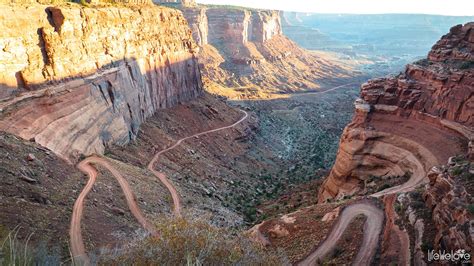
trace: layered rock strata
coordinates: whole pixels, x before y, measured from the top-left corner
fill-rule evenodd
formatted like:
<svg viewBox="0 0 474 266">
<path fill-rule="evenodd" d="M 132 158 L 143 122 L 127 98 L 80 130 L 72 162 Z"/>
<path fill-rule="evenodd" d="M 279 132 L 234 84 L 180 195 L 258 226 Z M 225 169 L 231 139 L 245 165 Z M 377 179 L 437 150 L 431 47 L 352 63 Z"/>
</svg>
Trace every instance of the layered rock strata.
<svg viewBox="0 0 474 266">
<path fill-rule="evenodd" d="M 472 60 L 474 53 L 474 23 L 453 27 L 433 48 L 426 59 L 407 66 L 405 72 L 397 76 L 372 80 L 361 86 L 361 98 L 356 103 L 356 110 L 352 122 L 346 128 L 342 136 L 336 162 L 319 193 L 320 202 L 350 194 L 355 194 L 364 187 L 364 180 L 371 176 L 376 176 L 381 178 L 409 173 L 412 187 L 428 182 L 426 176 L 433 166 L 441 165 L 451 156 L 466 152 L 472 145 L 474 134 L 474 65 Z"/>
<path fill-rule="evenodd" d="M 472 194 L 472 185 L 469 184 L 469 180 L 472 180 L 474 176 L 474 163 L 464 160 L 463 155 L 456 158 L 450 158 L 448 165 L 443 167 L 435 168 L 428 174 L 429 182 L 424 193 L 424 199 L 427 206 L 432 212 L 432 219 L 437 229 L 434 246 L 438 250 L 451 250 L 456 251 L 462 248 L 472 255 L 472 248 L 474 245 L 474 217 L 472 208 L 474 201 Z"/>
<path fill-rule="evenodd" d="M 73 161 L 81 155 L 102 154 L 106 146 L 114 143 L 123 144 L 136 136 L 140 124 L 159 109 L 169 107 L 198 96 L 203 89 L 196 55 L 197 47 L 185 20 L 180 11 L 165 8 L 151 7 L 131 7 L 81 8 L 75 5 L 57 7 L 37 5 L 26 7 L 0 6 L 0 87 L 0 129 L 34 141 L 50 149 L 64 158 Z"/>
<path fill-rule="evenodd" d="M 282 33 L 281 15 L 279 11 L 259 10 L 253 10 L 232 7 L 226 8 L 207 6 L 201 6 L 190 8 L 181 8 L 192 29 L 194 39 L 200 47 L 199 59 L 202 67 L 203 76 L 224 86 L 241 88 L 244 90 L 282 92 L 295 91 L 320 88 L 324 79 L 333 79 L 339 77 L 348 77 L 350 71 L 330 61 L 315 55 L 299 47 Z"/>
</svg>

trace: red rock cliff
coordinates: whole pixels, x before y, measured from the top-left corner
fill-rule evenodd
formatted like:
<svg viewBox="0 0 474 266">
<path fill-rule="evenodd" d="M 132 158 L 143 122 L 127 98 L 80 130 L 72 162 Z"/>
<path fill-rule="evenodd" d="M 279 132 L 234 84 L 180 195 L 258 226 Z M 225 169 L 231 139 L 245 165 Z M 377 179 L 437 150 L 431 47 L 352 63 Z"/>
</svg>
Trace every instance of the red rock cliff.
<svg viewBox="0 0 474 266">
<path fill-rule="evenodd" d="M 334 62 L 320 57 L 299 47 L 282 33 L 281 16 L 279 11 L 263 10 L 254 10 L 230 7 L 222 8 L 199 6 L 191 8 L 181 8 L 192 29 L 194 38 L 200 47 L 199 59 L 202 66 L 203 75 L 211 80 L 227 87 L 249 88 L 250 93 L 266 91 L 277 92 L 296 91 L 310 89 L 318 89 L 325 80 L 337 77 L 348 77 L 350 72 Z"/>
<path fill-rule="evenodd" d="M 427 182 L 426 174 L 433 166 L 443 164 L 451 156 L 464 153 L 472 146 L 474 127 L 474 22 L 469 24 L 456 26 L 435 45 L 429 54 L 428 58 L 407 66 L 405 72 L 397 76 L 372 80 L 361 86 L 361 98 L 356 103 L 356 110 L 352 123 L 347 126 L 342 136 L 336 162 L 319 193 L 319 202 L 356 193 L 364 187 L 364 180 L 371 176 L 396 176 L 411 172 L 413 186 Z"/>
<path fill-rule="evenodd" d="M 103 153 L 106 146 L 113 143 L 123 144 L 134 138 L 141 123 L 159 109 L 169 107 L 197 96 L 203 90 L 198 65 L 195 55 L 196 47 L 185 19 L 179 11 L 165 8 L 151 7 L 108 7 L 82 8 L 75 6 L 54 7 L 39 5 L 32 5 L 28 7 L 10 6 L 0 6 L 0 98 L 0 129 L 37 142 L 67 159 L 74 160 L 81 154 Z"/>
</svg>

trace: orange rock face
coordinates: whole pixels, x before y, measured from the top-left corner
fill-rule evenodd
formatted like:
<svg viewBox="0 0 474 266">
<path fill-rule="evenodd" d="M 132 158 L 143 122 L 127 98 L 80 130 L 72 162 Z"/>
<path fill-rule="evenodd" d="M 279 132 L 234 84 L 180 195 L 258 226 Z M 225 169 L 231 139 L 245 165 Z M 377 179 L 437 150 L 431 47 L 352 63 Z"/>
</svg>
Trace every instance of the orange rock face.
<svg viewBox="0 0 474 266">
<path fill-rule="evenodd" d="M 408 65 L 404 73 L 397 76 L 372 80 L 361 86 L 361 98 L 356 103 L 356 111 L 352 123 L 347 126 L 341 138 L 340 147 L 335 164 L 319 193 L 320 202 L 356 193 L 363 188 L 365 179 L 371 176 L 396 176 L 406 173 L 414 175 L 425 176 L 433 166 L 442 164 L 451 156 L 471 151 L 474 137 L 474 65 L 473 61 L 474 51 L 474 23 L 469 23 L 463 26 L 456 26 L 434 46 L 427 59 Z M 426 177 L 423 182 L 427 182 Z"/>
<path fill-rule="evenodd" d="M 312 89 L 318 89 L 330 79 L 351 77 L 353 75 L 351 67 L 304 50 L 282 34 L 281 16 L 279 11 L 261 10 L 255 10 L 236 8 L 193 7 L 195 8 L 181 8 L 192 30 L 195 41 L 200 46 L 199 61 L 202 67 L 203 76 L 225 87 L 237 88 L 244 98 L 261 97 L 262 92 L 267 93 L 276 93 L 298 91 Z"/>
<path fill-rule="evenodd" d="M 107 145 L 114 143 L 123 144 L 134 138 L 141 123 L 158 110 L 198 96 L 203 89 L 195 52 L 197 46 L 193 40 L 185 19 L 179 11 L 165 8 L 149 7 L 119 8 L 115 7 L 99 8 L 82 8 L 74 6 L 54 7 L 33 5 L 27 8 L 23 7 L 5 6 L 0 8 L 0 65 L 2 69 L 0 76 L 0 129 L 34 141 L 52 150 L 64 158 L 74 162 L 80 155 L 101 154 Z"/>
</svg>

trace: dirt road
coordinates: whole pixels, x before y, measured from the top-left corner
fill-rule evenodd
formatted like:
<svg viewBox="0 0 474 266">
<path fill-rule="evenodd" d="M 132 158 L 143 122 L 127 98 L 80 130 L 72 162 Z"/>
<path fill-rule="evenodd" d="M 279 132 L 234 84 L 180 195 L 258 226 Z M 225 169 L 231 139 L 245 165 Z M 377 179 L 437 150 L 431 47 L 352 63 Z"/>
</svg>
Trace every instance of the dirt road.
<svg viewBox="0 0 474 266">
<path fill-rule="evenodd" d="M 358 215 L 362 214 L 366 216 L 367 220 L 364 229 L 364 240 L 353 264 L 356 265 L 368 265 L 373 257 L 378 246 L 378 242 L 379 236 L 383 227 L 383 221 L 384 215 L 383 211 L 368 203 L 356 203 L 345 208 L 338 219 L 330 234 L 325 241 L 299 265 L 313 265 L 320 264 L 317 260 L 322 260 L 336 245 L 338 240 L 345 230 L 350 221 Z M 411 179 L 402 185 L 391 188 L 385 190 L 371 195 L 371 197 L 375 197 L 390 196 L 402 192 L 407 192 L 413 190 L 417 185 L 421 183 L 424 178 L 424 172 L 421 170 L 413 174 Z M 400 254 L 400 260 L 405 262 L 410 260 L 409 252 L 406 252 L 406 247 L 400 247 L 404 249 Z M 406 233 L 401 231 L 397 233 L 401 242 L 407 243 Z M 389 199 L 390 204 L 394 204 Z M 381 215 L 381 219 L 377 218 Z"/>
<path fill-rule="evenodd" d="M 128 206 L 131 212 L 140 224 L 153 235 L 158 235 L 153 225 L 146 220 L 135 200 L 135 197 L 128 183 L 124 177 L 103 158 L 96 156 L 92 156 L 79 163 L 78 168 L 89 176 L 89 179 L 85 187 L 76 200 L 73 210 L 70 228 L 70 238 L 71 252 L 76 263 L 87 265 L 90 263 L 89 259 L 86 253 L 81 231 L 81 220 L 83 215 L 84 201 L 91 190 L 96 181 L 98 174 L 97 170 L 91 165 L 93 164 L 102 166 L 112 173 L 118 182 L 124 194 Z"/>
<path fill-rule="evenodd" d="M 332 88 L 327 90 L 321 91 L 302 92 L 296 93 L 292 93 L 291 96 L 294 97 L 303 97 L 308 95 L 312 95 L 325 94 L 329 92 L 330 92 L 343 88 L 353 85 L 355 85 L 358 83 L 348 83 L 350 84 L 345 84 L 335 87 Z"/>
<path fill-rule="evenodd" d="M 183 138 L 179 140 L 173 145 L 157 153 L 149 164 L 148 168 L 166 187 L 169 191 L 172 197 L 174 206 L 174 214 L 179 217 L 181 214 L 181 204 L 180 200 L 179 195 L 173 185 L 166 176 L 165 174 L 154 169 L 155 164 L 157 163 L 159 158 L 162 154 L 171 150 L 177 147 L 185 141 L 189 139 L 201 136 L 207 134 L 216 132 L 235 127 L 244 121 L 248 117 L 248 113 L 242 110 L 240 110 L 244 115 L 240 120 L 231 125 L 195 134 L 191 136 Z"/>
<path fill-rule="evenodd" d="M 129 208 L 133 215 L 142 226 L 153 235 L 158 236 L 158 233 L 153 225 L 146 220 L 135 200 L 135 197 L 126 179 L 114 168 L 110 164 L 106 159 L 96 156 L 92 156 L 78 163 L 78 168 L 84 173 L 88 175 L 89 179 L 86 185 L 74 204 L 70 228 L 70 239 L 71 251 L 73 258 L 75 264 L 84 265 L 90 265 L 90 260 L 86 253 L 81 231 L 81 221 L 83 214 L 84 206 L 84 202 L 96 181 L 98 173 L 92 164 L 99 165 L 105 168 L 112 173 L 119 183 L 124 194 Z M 174 212 L 177 216 L 181 216 L 181 207 L 179 195 L 174 187 L 164 174 L 155 170 L 154 166 L 158 160 L 160 155 L 177 147 L 184 141 L 207 134 L 227 129 L 232 128 L 243 122 L 248 116 L 247 112 L 240 110 L 244 115 L 240 120 L 231 125 L 199 133 L 179 140 L 172 146 L 157 153 L 147 167 L 165 185 L 172 195 L 174 206 Z"/>
<path fill-rule="evenodd" d="M 297 264 L 303 266 L 321 264 L 324 258 L 333 248 L 353 219 L 360 215 L 365 215 L 367 219 L 364 226 L 364 238 L 356 258 L 353 262 L 354 265 L 369 265 L 377 249 L 380 233 L 383 227 L 384 215 L 383 211 L 373 204 L 369 202 L 361 202 L 350 205 L 343 210 L 331 232 L 323 242 L 319 246 L 316 251 L 312 253 L 303 261 Z"/>
</svg>

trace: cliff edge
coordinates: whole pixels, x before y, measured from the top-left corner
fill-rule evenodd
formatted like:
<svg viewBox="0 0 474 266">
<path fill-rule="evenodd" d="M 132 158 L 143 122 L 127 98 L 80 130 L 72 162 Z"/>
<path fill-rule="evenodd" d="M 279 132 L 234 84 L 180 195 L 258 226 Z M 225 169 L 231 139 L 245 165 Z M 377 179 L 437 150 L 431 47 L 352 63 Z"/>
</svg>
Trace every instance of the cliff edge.
<svg viewBox="0 0 474 266">
<path fill-rule="evenodd" d="M 97 7 L 89 8 L 73 4 L 56 6 L 34 4 L 29 6 L 0 6 L 0 129 L 38 143 L 70 161 L 76 161 L 81 155 L 102 154 L 107 146 L 113 144 L 124 144 L 135 138 L 141 123 L 157 111 L 197 97 L 202 91 L 201 77 L 196 56 L 197 48 L 185 19 L 179 10 L 150 6 Z"/>
<path fill-rule="evenodd" d="M 397 76 L 371 80 L 361 86 L 361 98 L 355 102 L 356 110 L 352 121 L 346 128 L 342 136 L 336 162 L 319 193 L 319 201 L 323 202 L 329 199 L 338 198 L 362 192 L 366 186 L 366 181 L 371 177 L 382 179 L 410 174 L 413 186 L 427 182 L 427 174 L 433 166 L 442 165 L 452 156 L 469 152 L 471 157 L 473 153 L 472 147 L 474 132 L 474 23 L 456 26 L 436 44 L 430 52 L 427 59 L 408 65 L 404 73 Z"/>
<path fill-rule="evenodd" d="M 316 90 L 322 88 L 326 85 L 334 85 L 336 80 L 354 77 L 353 70 L 351 66 L 336 62 L 332 58 L 328 58 L 304 49 L 286 37 L 282 32 L 281 11 L 259 10 L 234 7 L 206 6 L 195 6 L 193 7 L 180 7 L 189 24 L 193 34 L 193 38 L 200 47 L 199 60 L 204 78 L 225 87 L 235 89 L 240 98 L 258 98 L 273 93 L 284 93 L 309 90 Z"/>
</svg>

